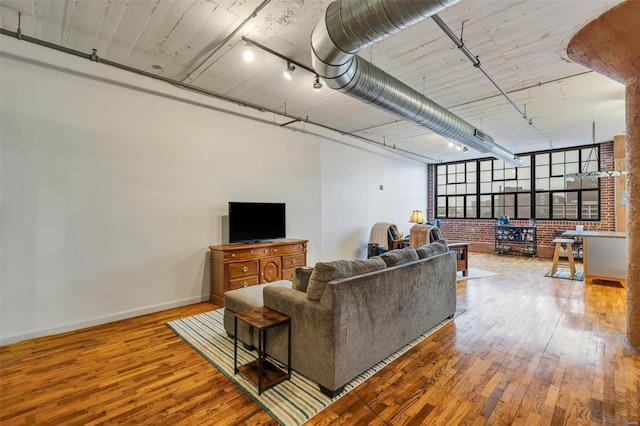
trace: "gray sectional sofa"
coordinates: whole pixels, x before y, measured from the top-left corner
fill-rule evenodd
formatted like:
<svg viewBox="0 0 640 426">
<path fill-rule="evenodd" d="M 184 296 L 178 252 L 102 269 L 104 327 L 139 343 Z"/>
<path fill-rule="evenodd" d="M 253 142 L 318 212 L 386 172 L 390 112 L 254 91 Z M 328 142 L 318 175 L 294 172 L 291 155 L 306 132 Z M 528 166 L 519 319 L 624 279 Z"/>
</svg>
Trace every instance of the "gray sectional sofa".
<svg viewBox="0 0 640 426">
<path fill-rule="evenodd" d="M 443 242 L 435 242 L 417 249 L 411 248 L 390 251 L 367 260 L 320 262 L 313 268 L 297 268 L 293 283 L 284 281 L 225 292 L 225 328 L 229 334 L 233 334 L 233 315 L 238 311 L 262 304 L 290 316 L 292 331 L 292 368 L 317 383 L 325 394 L 333 396 L 341 392 L 345 384 L 443 320 L 454 315 L 456 307 L 456 257 Z M 274 329 L 269 331 L 267 342 L 267 353 L 280 361 L 286 361 L 286 330 Z M 248 345 L 257 345 L 257 336 L 239 327 L 238 338 Z"/>
</svg>

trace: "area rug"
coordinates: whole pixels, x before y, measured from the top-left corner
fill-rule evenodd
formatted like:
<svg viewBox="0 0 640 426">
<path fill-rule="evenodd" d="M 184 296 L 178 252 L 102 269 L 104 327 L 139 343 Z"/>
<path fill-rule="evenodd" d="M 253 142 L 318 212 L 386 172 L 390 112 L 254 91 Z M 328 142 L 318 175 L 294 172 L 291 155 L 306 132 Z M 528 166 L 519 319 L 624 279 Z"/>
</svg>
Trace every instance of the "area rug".
<svg viewBox="0 0 640 426">
<path fill-rule="evenodd" d="M 554 274 L 552 278 L 570 279 L 569 280 L 573 279 L 571 277 L 570 271 L 562 269 L 563 270 L 556 270 L 555 276 Z M 584 276 L 582 271 L 576 271 L 573 280 L 579 281 L 583 281 L 584 280 Z M 551 275 L 551 271 L 549 271 L 543 276 L 548 277 L 552 277 Z"/>
<path fill-rule="evenodd" d="M 398 357 L 453 320 L 445 320 L 434 327 L 348 383 L 343 392 L 334 398 L 330 398 L 320 392 L 317 384 L 293 371 L 291 379 L 265 391 L 258 396 L 256 386 L 241 375 L 233 375 L 233 339 L 228 337 L 223 325 L 224 308 L 169 322 L 166 325 L 171 329 L 197 352 L 206 359 L 249 396 L 276 421 L 281 425 L 285 426 L 302 424 L 376 373 Z M 238 345 L 238 365 L 240 365 L 256 359 L 256 351 L 250 352 Z M 454 318 L 463 313 L 465 309 L 458 309 Z"/>
<path fill-rule="evenodd" d="M 462 276 L 462 272 L 457 272 L 457 278 L 456 276 L 457 281 L 470 280 L 468 279 L 483 278 L 497 275 L 499 274 L 494 272 L 473 268 L 468 268 L 468 276 Z"/>
</svg>

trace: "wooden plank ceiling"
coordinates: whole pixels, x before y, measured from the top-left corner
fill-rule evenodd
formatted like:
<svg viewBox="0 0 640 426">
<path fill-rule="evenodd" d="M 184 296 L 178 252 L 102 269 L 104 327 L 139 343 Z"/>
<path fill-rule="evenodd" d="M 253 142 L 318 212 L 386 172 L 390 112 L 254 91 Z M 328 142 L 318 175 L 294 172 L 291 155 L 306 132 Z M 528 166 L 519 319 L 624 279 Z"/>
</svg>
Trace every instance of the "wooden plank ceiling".
<svg viewBox="0 0 640 426">
<path fill-rule="evenodd" d="M 292 82 L 281 77 L 287 62 L 272 54 L 256 49 L 256 59 L 251 65 L 242 61 L 243 35 L 301 63 L 310 65 L 310 34 L 329 2 L 324 0 L 271 0 L 250 19 L 265 0 L 0 0 L 0 25 L 6 30 L 17 31 L 19 11 L 23 34 L 88 53 L 95 49 L 100 57 L 190 84 L 246 102 L 308 118 L 312 121 L 417 154 L 426 162 L 447 161 L 482 157 L 476 151 L 461 153 L 450 148 L 446 140 L 428 129 L 406 121 L 327 88 L 316 93 L 311 86 L 314 75 L 303 69 L 296 69 Z M 566 57 L 566 47 L 570 39 L 581 27 L 621 1 L 617 0 L 560 1 L 556 0 L 464 0 L 438 14 L 458 36 L 464 21 L 464 41 L 473 54 L 479 56 L 483 66 L 533 121 L 545 138 L 538 135 L 480 71 L 475 68 L 429 18 L 359 53 L 363 57 L 489 134 L 501 145 L 516 153 L 587 144 L 592 142 L 592 121 L 596 122 L 596 142 L 608 141 L 625 131 L 624 86 L 574 63 Z M 247 20 L 246 24 L 230 40 L 223 41 Z"/>
</svg>

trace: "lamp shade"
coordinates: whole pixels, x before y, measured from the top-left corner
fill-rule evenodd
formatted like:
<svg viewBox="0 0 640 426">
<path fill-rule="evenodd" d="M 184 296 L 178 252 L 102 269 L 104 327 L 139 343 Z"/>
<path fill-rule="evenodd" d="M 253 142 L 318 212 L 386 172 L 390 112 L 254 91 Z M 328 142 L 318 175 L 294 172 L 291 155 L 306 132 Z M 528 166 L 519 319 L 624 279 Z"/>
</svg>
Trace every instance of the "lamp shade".
<svg viewBox="0 0 640 426">
<path fill-rule="evenodd" d="M 424 221 L 424 219 L 423 214 L 421 210 L 414 210 L 412 213 L 409 221 L 412 223 L 423 223 Z"/>
</svg>

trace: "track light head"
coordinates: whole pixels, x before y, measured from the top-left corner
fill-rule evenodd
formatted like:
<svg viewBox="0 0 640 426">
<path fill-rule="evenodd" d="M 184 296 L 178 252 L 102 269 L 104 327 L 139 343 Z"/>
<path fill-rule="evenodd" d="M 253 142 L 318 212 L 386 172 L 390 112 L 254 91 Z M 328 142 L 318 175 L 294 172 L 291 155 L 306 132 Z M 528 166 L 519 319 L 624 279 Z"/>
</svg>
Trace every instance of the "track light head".
<svg viewBox="0 0 640 426">
<path fill-rule="evenodd" d="M 295 69 L 295 66 L 292 64 L 288 62 L 287 65 L 287 67 L 283 74 L 284 74 L 284 77 L 288 80 L 292 80 L 293 76 L 293 73 Z"/>
<path fill-rule="evenodd" d="M 316 75 L 313 81 L 313 89 L 316 91 L 321 91 L 323 86 L 318 75 Z"/>
<path fill-rule="evenodd" d="M 253 62 L 254 58 L 254 54 L 253 47 L 250 43 L 247 42 L 244 48 L 243 55 L 243 57 L 244 61 L 249 63 Z"/>
</svg>

